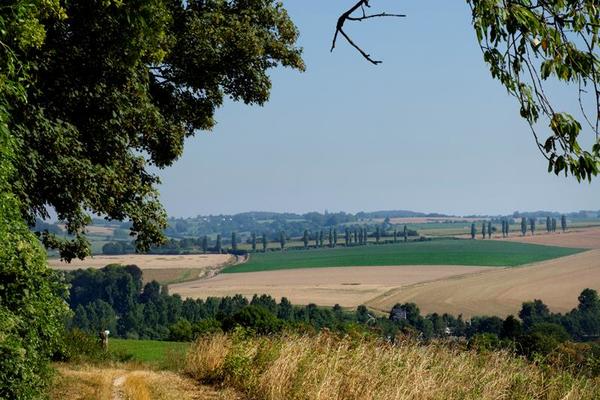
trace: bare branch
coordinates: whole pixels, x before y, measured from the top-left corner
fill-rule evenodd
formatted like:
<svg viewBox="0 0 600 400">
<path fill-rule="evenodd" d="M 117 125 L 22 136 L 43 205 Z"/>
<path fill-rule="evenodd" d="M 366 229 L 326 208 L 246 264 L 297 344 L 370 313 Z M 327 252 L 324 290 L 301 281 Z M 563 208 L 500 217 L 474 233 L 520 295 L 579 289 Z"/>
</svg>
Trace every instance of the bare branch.
<svg viewBox="0 0 600 400">
<path fill-rule="evenodd" d="M 375 60 L 366 52 L 352 40 L 348 34 L 346 34 L 343 28 L 346 21 L 360 22 L 368 19 L 384 17 L 407 17 L 403 14 L 391 14 L 384 12 L 376 14 L 366 14 L 365 7 L 370 7 L 369 0 L 360 0 L 346 11 L 339 16 L 336 26 L 336 29 L 334 34 L 330 51 L 333 52 L 336 46 L 338 35 L 341 34 L 351 46 L 355 48 L 365 59 L 375 65 L 380 64 L 382 61 Z M 363 14 L 360 16 L 352 16 L 353 13 L 360 9 Z"/>
</svg>

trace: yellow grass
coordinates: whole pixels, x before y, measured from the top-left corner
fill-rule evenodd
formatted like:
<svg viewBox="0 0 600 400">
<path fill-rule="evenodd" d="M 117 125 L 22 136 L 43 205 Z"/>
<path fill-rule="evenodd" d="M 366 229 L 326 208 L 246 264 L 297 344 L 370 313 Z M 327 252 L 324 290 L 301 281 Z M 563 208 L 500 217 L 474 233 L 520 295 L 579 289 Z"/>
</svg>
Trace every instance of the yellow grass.
<svg viewBox="0 0 600 400">
<path fill-rule="evenodd" d="M 523 267 L 490 270 L 479 273 L 397 288 L 366 302 L 367 305 L 375 309 L 385 311 L 391 309 L 395 303 L 413 302 L 417 304 L 423 313 L 436 312 L 441 313 L 462 314 L 466 317 L 474 315 L 495 315 L 504 316 L 518 313 L 523 302 L 541 298 L 554 312 L 567 312 L 577 305 L 577 298 L 583 289 L 588 288 L 600 290 L 600 250 L 592 250 L 583 253 L 551 260 Z"/>
<path fill-rule="evenodd" d="M 69 263 L 62 262 L 58 259 L 53 259 L 49 260 L 49 264 L 52 268 L 70 270 L 81 268 L 101 268 L 109 264 L 136 265 L 141 269 L 155 269 L 176 268 L 180 269 L 187 268 L 195 268 L 193 269 L 221 267 L 234 261 L 236 257 L 226 254 L 208 254 L 186 255 L 159 255 L 137 254 L 113 256 L 97 255 L 81 260 L 76 259 Z"/>
<path fill-rule="evenodd" d="M 57 366 L 57 376 L 50 394 L 50 400 L 177 400 L 233 400 L 241 398 L 231 389 L 216 389 L 209 386 L 199 385 L 197 381 L 170 371 L 156 371 L 145 369 L 139 365 L 124 365 L 119 368 L 108 366 L 98 366 L 61 364 Z"/>
<path fill-rule="evenodd" d="M 541 369 L 505 352 L 479 354 L 441 344 L 421 345 L 411 342 L 402 342 L 395 346 L 372 339 L 338 338 L 325 333 L 314 337 L 291 335 L 279 337 L 245 338 L 219 335 L 199 340 L 190 354 L 186 365 L 188 374 L 201 381 L 221 381 L 223 385 L 236 388 L 252 399 L 277 400 L 309 399 L 314 400 L 376 400 L 409 399 L 413 400 L 438 399 L 595 399 L 600 398 L 600 382 Z"/>
<path fill-rule="evenodd" d="M 268 294 L 276 298 L 287 297 L 293 304 L 307 304 L 312 303 L 331 306 L 338 304 L 349 307 L 355 307 L 390 290 L 409 285 L 462 275 L 475 273 L 496 268 L 492 267 L 436 266 L 391 266 L 387 267 L 355 267 L 281 270 L 230 274 L 221 274 L 211 279 L 186 282 L 169 286 L 170 292 L 179 294 L 183 297 L 204 298 L 213 296 L 218 297 L 239 294 L 251 297 L 255 294 Z"/>
</svg>

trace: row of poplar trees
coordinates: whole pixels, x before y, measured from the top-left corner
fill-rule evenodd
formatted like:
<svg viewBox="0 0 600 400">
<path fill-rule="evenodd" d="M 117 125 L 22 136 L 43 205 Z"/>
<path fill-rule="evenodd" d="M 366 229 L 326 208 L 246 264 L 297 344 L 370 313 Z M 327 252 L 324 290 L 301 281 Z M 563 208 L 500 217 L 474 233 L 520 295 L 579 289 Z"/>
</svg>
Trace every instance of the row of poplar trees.
<svg viewBox="0 0 600 400">
<path fill-rule="evenodd" d="M 344 232 L 344 245 L 347 247 L 361 245 L 368 245 L 368 237 L 374 237 L 376 243 L 380 243 L 381 239 L 386 234 L 383 230 L 377 227 L 374 233 L 369 234 L 366 228 L 346 228 Z M 305 229 L 302 239 L 305 249 L 310 248 L 310 242 L 314 241 L 314 248 L 325 247 L 325 240 L 326 232 L 322 230 L 317 231 L 311 234 Z M 206 234 L 202 239 L 201 244 L 202 252 L 210 252 L 222 253 L 224 250 L 222 240 L 222 235 L 218 233 L 214 246 L 210 247 L 209 238 Z M 252 251 L 256 252 L 259 245 L 261 246 L 264 253 L 267 250 L 269 242 L 265 233 L 258 239 L 256 232 L 252 232 L 250 240 Z M 333 228 L 328 231 L 327 239 L 328 243 L 327 246 L 332 248 L 337 246 L 338 242 L 338 234 L 337 229 Z M 393 232 L 393 242 L 396 243 L 401 239 L 408 242 L 408 227 L 404 225 L 403 231 L 399 232 L 396 228 Z M 232 232 L 231 237 L 231 250 L 235 252 L 238 248 L 239 240 L 236 232 Z M 284 250 L 287 242 L 287 236 L 285 231 L 281 231 L 278 240 L 281 250 Z"/>
<path fill-rule="evenodd" d="M 535 236 L 536 226 L 536 218 L 530 218 L 529 220 L 523 216 L 520 224 L 520 228 L 522 236 L 526 236 L 529 227 L 530 234 Z M 491 239 L 492 233 L 495 229 L 491 221 L 485 222 L 482 222 L 481 232 L 483 240 L 487 237 Z M 546 219 L 546 232 L 551 233 L 557 231 L 557 220 L 548 216 Z M 508 237 L 510 232 L 510 223 L 507 219 L 503 219 L 501 223 L 502 225 L 502 237 Z M 564 233 L 567 229 L 567 223 L 566 216 L 562 215 L 561 218 L 561 228 Z M 476 224 L 472 222 L 471 227 L 471 238 L 475 239 L 477 233 Z"/>
</svg>

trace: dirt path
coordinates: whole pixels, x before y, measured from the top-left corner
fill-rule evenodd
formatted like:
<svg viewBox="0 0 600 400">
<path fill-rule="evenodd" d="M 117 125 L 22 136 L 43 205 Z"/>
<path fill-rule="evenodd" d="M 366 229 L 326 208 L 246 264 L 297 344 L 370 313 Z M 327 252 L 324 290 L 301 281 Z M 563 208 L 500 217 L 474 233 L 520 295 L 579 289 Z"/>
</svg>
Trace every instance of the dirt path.
<svg viewBox="0 0 600 400">
<path fill-rule="evenodd" d="M 431 312 L 461 314 L 466 317 L 474 315 L 497 315 L 502 316 L 518 313 L 522 302 L 541 298 L 554 312 L 566 312 L 576 306 L 578 296 L 583 289 L 588 288 L 600 290 L 600 250 L 592 250 L 583 253 L 516 268 L 506 268 L 484 271 L 474 274 L 448 278 L 393 289 L 368 301 L 367 305 L 377 310 L 388 311 L 395 303 L 415 302 L 424 314 Z"/>
<path fill-rule="evenodd" d="M 51 400 L 67 399 L 72 400 L 96 399 L 101 400 L 194 400 L 241 400 L 240 395 L 232 391 L 199 384 L 187 377 L 168 371 L 158 371 L 143 369 L 126 369 L 65 365 L 64 364 L 57 367 L 58 376 L 50 394 Z"/>
</svg>

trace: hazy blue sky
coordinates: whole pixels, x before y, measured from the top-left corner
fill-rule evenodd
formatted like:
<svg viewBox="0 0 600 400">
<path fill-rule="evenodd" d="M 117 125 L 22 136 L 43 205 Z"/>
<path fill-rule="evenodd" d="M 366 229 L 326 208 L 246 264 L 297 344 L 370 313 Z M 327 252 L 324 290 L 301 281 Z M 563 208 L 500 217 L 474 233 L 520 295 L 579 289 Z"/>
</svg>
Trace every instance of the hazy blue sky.
<svg viewBox="0 0 600 400">
<path fill-rule="evenodd" d="M 328 52 L 337 15 L 354 0 L 287 0 L 285 5 L 300 30 L 307 70 L 303 73 L 281 69 L 272 71 L 273 88 L 270 102 L 264 107 L 252 107 L 228 102 L 217 114 L 218 125 L 211 134 L 202 132 L 187 141 L 183 157 L 171 168 L 161 172 L 161 197 L 170 216 L 229 213 L 255 210 L 304 212 L 314 210 L 349 211 L 397 209 L 458 214 L 493 213 L 545 209 L 559 210 L 600 209 L 600 183 L 577 183 L 574 178 L 557 177 L 546 172 L 547 164 L 535 146 L 528 125 L 519 117 L 517 103 L 489 75 L 470 24 L 470 12 L 465 1 L 373 0 L 372 4 L 385 11 L 407 13 L 407 19 L 364 22 L 346 28 L 362 46 L 385 63 L 377 66 L 370 65 L 342 41 L 334 53 Z"/>
</svg>

